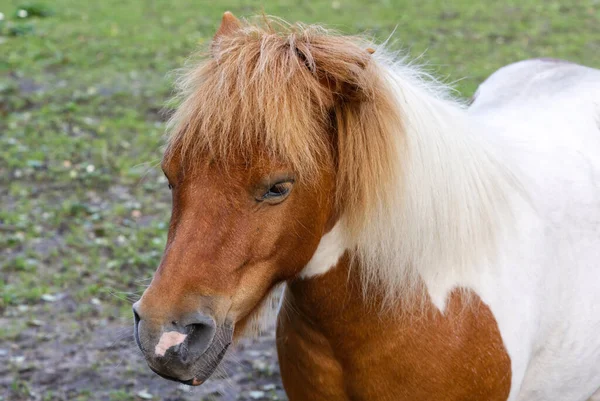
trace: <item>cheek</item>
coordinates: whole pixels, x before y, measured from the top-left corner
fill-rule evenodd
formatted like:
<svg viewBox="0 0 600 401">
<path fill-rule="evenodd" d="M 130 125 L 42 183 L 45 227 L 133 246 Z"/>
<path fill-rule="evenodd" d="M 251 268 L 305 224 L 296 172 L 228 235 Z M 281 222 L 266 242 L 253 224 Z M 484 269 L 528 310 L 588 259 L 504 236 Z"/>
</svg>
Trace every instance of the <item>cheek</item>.
<svg viewBox="0 0 600 401">
<path fill-rule="evenodd" d="M 244 235 L 244 239 L 234 247 L 240 249 L 248 249 L 248 262 L 245 267 L 239 270 L 238 285 L 235 297 L 241 303 L 247 300 L 258 301 L 263 293 L 279 282 L 292 278 L 307 264 L 319 243 L 326 220 L 323 214 L 312 205 L 302 205 L 292 202 L 284 205 L 270 206 L 264 212 L 252 219 L 252 225 L 254 229 Z"/>
<path fill-rule="evenodd" d="M 253 309 L 259 306 L 261 302 L 276 282 L 275 276 L 276 276 L 275 266 L 269 263 L 260 263 L 254 265 L 248 266 L 242 274 L 239 281 L 237 290 L 232 298 L 232 306 L 228 317 L 234 321 L 237 321 L 251 313 Z"/>
<path fill-rule="evenodd" d="M 295 277 L 307 264 L 317 248 L 321 238 L 327 230 L 327 225 L 332 213 L 332 202 L 324 196 L 319 198 L 320 193 L 304 192 L 299 188 L 295 188 L 295 193 L 282 204 L 265 207 L 250 217 L 245 223 L 249 229 L 240 239 L 239 248 L 249 249 L 249 262 L 240 272 L 238 286 L 233 297 L 232 317 L 238 318 L 246 316 L 256 308 L 275 284 Z"/>
<path fill-rule="evenodd" d="M 291 278 L 300 272 L 308 262 L 317 248 L 321 238 L 327 230 L 328 221 L 331 215 L 331 205 L 327 202 L 319 202 L 313 197 L 303 197 L 301 202 L 297 200 L 291 202 L 285 210 L 285 214 L 278 225 L 274 250 L 273 259 L 280 268 L 281 279 L 283 280 Z"/>
</svg>

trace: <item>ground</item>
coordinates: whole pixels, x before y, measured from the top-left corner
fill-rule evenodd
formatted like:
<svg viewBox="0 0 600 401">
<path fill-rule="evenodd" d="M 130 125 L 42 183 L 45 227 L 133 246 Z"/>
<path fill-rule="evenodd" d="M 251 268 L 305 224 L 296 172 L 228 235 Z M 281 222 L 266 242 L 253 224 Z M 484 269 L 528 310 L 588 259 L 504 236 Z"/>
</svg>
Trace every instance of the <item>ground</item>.
<svg viewBox="0 0 600 401">
<path fill-rule="evenodd" d="M 169 72 L 182 66 L 191 52 L 206 45 L 216 29 L 223 11 L 228 9 L 242 17 L 264 12 L 293 21 L 320 22 L 349 33 L 365 33 L 380 41 L 390 38 L 389 47 L 406 51 L 444 80 L 453 83 L 462 97 L 470 97 L 479 83 L 498 67 L 517 60 L 534 57 L 562 58 L 600 68 L 600 1 L 594 0 L 554 1 L 544 0 L 449 2 L 439 0 L 319 1 L 289 0 L 254 2 L 247 0 L 216 1 L 158 0 L 84 2 L 77 0 L 60 0 L 35 2 L 0 0 L 0 400 L 202 400 L 285 399 L 279 378 L 272 330 L 257 339 L 245 341 L 231 354 L 217 378 L 194 390 L 160 379 L 148 370 L 131 337 L 131 303 L 140 295 L 157 266 L 164 245 L 170 210 L 169 190 L 158 166 L 166 118 L 175 105 L 169 101 L 174 75 Z"/>
</svg>

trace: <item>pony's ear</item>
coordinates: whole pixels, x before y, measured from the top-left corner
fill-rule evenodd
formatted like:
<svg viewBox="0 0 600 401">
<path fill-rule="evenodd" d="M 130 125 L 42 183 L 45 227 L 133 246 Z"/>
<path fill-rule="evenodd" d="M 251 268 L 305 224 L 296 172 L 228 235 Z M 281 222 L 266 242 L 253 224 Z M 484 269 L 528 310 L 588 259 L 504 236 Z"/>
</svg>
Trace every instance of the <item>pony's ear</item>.
<svg viewBox="0 0 600 401">
<path fill-rule="evenodd" d="M 223 15 L 220 27 L 218 29 L 213 39 L 215 41 L 220 38 L 230 35 L 234 32 L 242 27 L 242 23 L 230 12 L 226 11 Z"/>
</svg>

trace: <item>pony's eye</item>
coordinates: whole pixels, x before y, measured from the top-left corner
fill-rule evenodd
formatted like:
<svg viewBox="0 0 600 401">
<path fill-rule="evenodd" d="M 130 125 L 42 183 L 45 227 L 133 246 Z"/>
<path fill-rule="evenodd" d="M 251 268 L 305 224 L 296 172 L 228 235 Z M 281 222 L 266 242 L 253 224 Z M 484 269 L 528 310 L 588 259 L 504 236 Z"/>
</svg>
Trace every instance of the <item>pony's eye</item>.
<svg viewBox="0 0 600 401">
<path fill-rule="evenodd" d="M 169 191 L 170 190 L 174 189 L 172 188 L 174 187 L 170 184 L 168 184 Z"/>
<path fill-rule="evenodd" d="M 275 184 L 271 186 L 268 190 L 262 197 L 262 199 L 271 203 L 277 203 L 281 201 L 286 198 L 289 194 L 292 188 L 293 182 L 291 181 L 286 181 L 284 182 L 280 182 Z"/>
<path fill-rule="evenodd" d="M 280 183 L 271 187 L 265 196 L 271 197 L 276 196 L 282 196 L 286 194 L 289 190 L 289 188 L 286 184 L 288 183 Z"/>
</svg>

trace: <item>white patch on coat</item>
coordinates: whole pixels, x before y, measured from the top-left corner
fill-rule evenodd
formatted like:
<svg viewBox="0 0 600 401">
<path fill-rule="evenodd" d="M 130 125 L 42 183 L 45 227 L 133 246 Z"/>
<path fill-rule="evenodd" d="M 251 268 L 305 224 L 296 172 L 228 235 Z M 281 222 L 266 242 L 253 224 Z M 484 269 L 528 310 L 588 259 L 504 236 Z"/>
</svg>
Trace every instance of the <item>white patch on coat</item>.
<svg viewBox="0 0 600 401">
<path fill-rule="evenodd" d="M 502 147 L 507 163 L 518 167 L 520 180 L 528 191 L 530 206 L 515 197 L 511 199 L 514 219 L 518 224 L 512 235 L 501 237 L 498 247 L 500 259 L 492 261 L 491 269 L 483 266 L 468 277 L 459 278 L 456 284 L 473 288 L 493 312 L 512 363 L 512 387 L 508 401 L 546 401 L 585 400 L 600 387 L 600 231 L 600 133 L 597 119 L 600 114 L 600 71 L 574 64 L 541 60 L 529 60 L 509 65 L 497 71 L 480 86 L 476 100 L 468 112 L 473 124 L 479 125 L 483 139 Z"/>
<path fill-rule="evenodd" d="M 324 274 L 337 264 L 339 260 L 346 250 L 347 249 L 345 237 L 343 230 L 343 223 L 339 220 L 332 229 L 322 237 L 320 242 L 315 252 L 310 260 L 303 270 L 299 274 L 299 278 L 308 278 Z"/>
<path fill-rule="evenodd" d="M 187 336 L 188 335 L 175 331 L 169 331 L 162 334 L 158 343 L 155 347 L 155 354 L 158 356 L 164 356 L 167 350 L 170 348 L 180 344 L 184 342 Z"/>
</svg>

